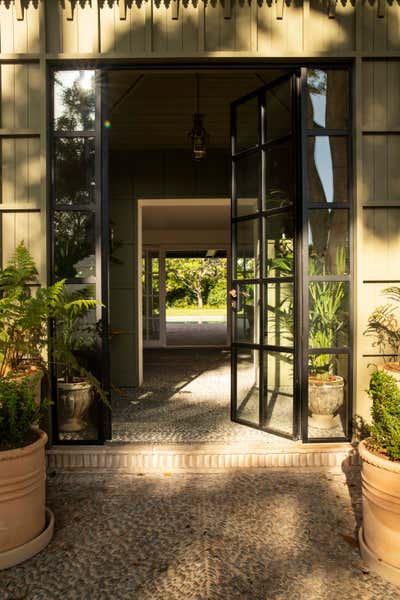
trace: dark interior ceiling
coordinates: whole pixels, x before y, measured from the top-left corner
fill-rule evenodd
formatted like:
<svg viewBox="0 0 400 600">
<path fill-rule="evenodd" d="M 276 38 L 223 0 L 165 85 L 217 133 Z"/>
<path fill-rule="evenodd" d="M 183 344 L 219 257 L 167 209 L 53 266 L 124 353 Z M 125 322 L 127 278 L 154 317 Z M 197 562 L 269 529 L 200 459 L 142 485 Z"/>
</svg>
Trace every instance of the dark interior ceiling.
<svg viewBox="0 0 400 600">
<path fill-rule="evenodd" d="M 165 148 L 185 148 L 190 144 L 188 134 L 192 126 L 193 114 L 196 110 L 196 71 L 130 71 L 110 71 L 109 79 L 110 148 L 111 150 Z M 225 148 L 229 147 L 230 137 L 229 106 L 232 101 L 256 89 L 279 76 L 283 72 L 276 70 L 211 70 L 198 72 L 200 95 L 200 111 L 204 116 L 204 125 L 210 136 L 208 147 Z"/>
</svg>

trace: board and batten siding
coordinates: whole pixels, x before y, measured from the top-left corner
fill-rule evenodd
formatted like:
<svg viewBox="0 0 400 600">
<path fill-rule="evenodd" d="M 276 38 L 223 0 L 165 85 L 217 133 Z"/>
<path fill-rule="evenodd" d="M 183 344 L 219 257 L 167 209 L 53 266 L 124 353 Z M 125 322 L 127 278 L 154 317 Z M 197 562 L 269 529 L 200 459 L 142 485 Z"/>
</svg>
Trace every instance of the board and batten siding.
<svg viewBox="0 0 400 600">
<path fill-rule="evenodd" d="M 354 147 L 356 292 L 354 309 L 356 329 L 355 373 L 357 394 L 355 411 L 364 416 L 368 416 L 368 400 L 365 393 L 370 369 L 368 365 L 379 360 L 363 332 L 371 309 L 382 301 L 381 290 L 400 279 L 398 263 L 400 214 L 400 109 L 398 101 L 400 88 L 400 5 L 382 0 L 360 0 L 356 2 L 328 0 L 213 0 L 209 1 L 153 0 L 0 0 L 0 167 L 1 171 L 0 192 L 1 242 L 2 262 L 6 261 L 18 241 L 24 239 L 31 249 L 38 263 L 42 281 L 46 281 L 47 140 L 46 75 L 49 61 L 70 59 L 138 61 L 154 60 L 177 62 L 184 59 L 263 59 L 273 61 L 319 59 L 350 59 L 354 65 Z"/>
</svg>

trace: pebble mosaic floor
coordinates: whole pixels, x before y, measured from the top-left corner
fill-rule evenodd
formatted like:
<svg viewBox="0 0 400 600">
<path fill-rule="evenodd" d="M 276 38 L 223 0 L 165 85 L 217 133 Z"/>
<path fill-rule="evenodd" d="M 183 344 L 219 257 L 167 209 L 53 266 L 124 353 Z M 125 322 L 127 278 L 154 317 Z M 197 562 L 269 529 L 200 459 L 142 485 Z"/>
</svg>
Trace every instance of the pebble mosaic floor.
<svg viewBox="0 0 400 600">
<path fill-rule="evenodd" d="M 86 474 L 54 474 L 48 480 L 48 504 L 56 515 L 56 530 L 52 542 L 42 553 L 21 565 L 0 573 L 0 600 L 327 600 L 399 600 L 400 590 L 367 570 L 359 556 L 356 534 L 360 516 L 359 473 L 353 469 L 346 474 L 321 471 L 247 470 L 218 474 L 162 474 L 158 475 Z"/>
<path fill-rule="evenodd" d="M 113 409 L 112 430 L 112 440 L 116 442 L 173 443 L 200 442 L 210 443 L 261 442 L 269 444 L 278 444 L 280 439 L 276 436 L 230 421 L 230 351 L 210 348 L 208 349 L 187 349 L 147 350 L 144 354 L 144 384 L 138 388 L 124 388 L 114 390 L 112 402 Z M 292 414 L 291 409 L 291 400 L 287 398 L 282 400 L 278 397 L 273 420 L 273 424 L 284 432 L 291 433 Z M 310 437 L 340 436 L 344 434 L 341 427 L 329 431 L 310 428 Z M 244 417 L 251 422 L 258 421 L 258 396 L 255 402 L 249 403 L 245 410 L 254 414 L 244 413 Z"/>
</svg>

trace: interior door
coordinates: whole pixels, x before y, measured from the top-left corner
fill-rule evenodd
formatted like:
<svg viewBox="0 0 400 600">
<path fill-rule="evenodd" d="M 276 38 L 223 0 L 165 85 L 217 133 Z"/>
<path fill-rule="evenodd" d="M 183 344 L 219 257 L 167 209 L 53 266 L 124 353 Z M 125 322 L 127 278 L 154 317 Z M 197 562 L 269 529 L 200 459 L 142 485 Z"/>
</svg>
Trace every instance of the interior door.
<svg viewBox="0 0 400 600">
<path fill-rule="evenodd" d="M 165 346 L 166 342 L 165 337 L 165 252 L 158 249 L 143 248 L 142 261 L 142 315 L 143 347 L 156 347 Z"/>
<path fill-rule="evenodd" d="M 298 438 L 299 412 L 295 391 L 297 376 L 298 334 L 297 303 L 297 266 L 295 230 L 297 203 L 297 122 L 298 74 L 293 71 L 231 104 L 232 176 L 232 284 L 230 294 L 232 313 L 232 371 L 231 416 L 234 421 L 290 438 Z"/>
</svg>

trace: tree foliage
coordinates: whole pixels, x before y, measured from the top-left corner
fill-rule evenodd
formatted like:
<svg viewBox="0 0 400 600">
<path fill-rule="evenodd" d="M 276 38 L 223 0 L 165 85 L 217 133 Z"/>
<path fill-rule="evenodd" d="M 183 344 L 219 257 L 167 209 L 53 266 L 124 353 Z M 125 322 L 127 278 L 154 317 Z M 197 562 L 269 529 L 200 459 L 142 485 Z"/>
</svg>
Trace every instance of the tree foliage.
<svg viewBox="0 0 400 600">
<path fill-rule="evenodd" d="M 226 259 L 220 258 L 166 258 L 166 281 L 167 303 L 172 304 L 174 299 L 178 296 L 183 296 L 189 299 L 188 304 L 195 302 L 199 308 L 203 308 L 210 296 L 215 300 L 217 292 L 212 291 L 218 288 L 221 290 L 221 286 L 225 286 L 224 301 L 226 300 Z M 222 298 L 222 291 L 218 296 Z"/>
</svg>

